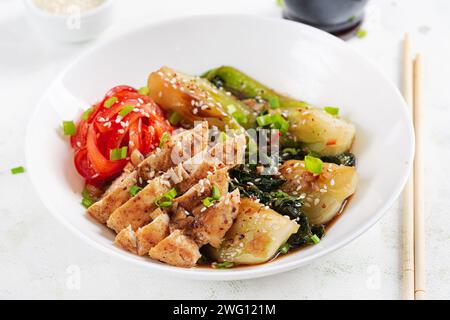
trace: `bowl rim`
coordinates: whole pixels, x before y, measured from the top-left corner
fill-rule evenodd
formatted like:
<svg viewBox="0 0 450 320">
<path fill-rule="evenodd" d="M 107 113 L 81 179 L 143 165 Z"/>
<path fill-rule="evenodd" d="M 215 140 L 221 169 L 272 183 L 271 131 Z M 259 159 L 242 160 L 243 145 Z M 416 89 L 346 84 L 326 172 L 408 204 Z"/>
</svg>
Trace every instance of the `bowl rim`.
<svg viewBox="0 0 450 320">
<path fill-rule="evenodd" d="M 258 278 L 291 270 L 307 264 L 336 250 L 350 243 L 376 224 L 393 205 L 405 186 L 411 172 L 415 148 L 414 130 L 411 117 L 406 104 L 396 85 L 373 62 L 350 46 L 346 45 L 346 50 L 349 50 L 371 67 L 372 71 L 377 72 L 380 76 L 401 100 L 403 105 L 401 109 L 408 121 L 408 148 L 409 152 L 406 156 L 407 160 L 404 171 L 398 180 L 390 198 L 385 201 L 381 208 L 357 230 L 325 249 L 318 251 L 299 261 L 292 261 L 281 264 L 275 264 L 267 263 L 260 266 L 250 266 L 237 269 L 225 270 L 194 268 L 189 269 L 176 267 L 164 264 L 150 263 L 119 252 L 106 247 L 90 238 L 72 225 L 60 215 L 56 213 L 56 209 L 48 198 L 44 196 L 44 192 L 38 187 L 38 182 L 34 173 L 30 152 L 32 140 L 31 130 L 33 125 L 33 121 L 38 115 L 43 103 L 54 87 L 74 65 L 93 52 L 114 39 L 121 38 L 145 28 L 150 28 L 154 26 L 163 26 L 206 18 L 223 19 L 247 19 L 258 20 L 263 22 L 298 25 L 309 32 L 321 34 L 320 37 L 327 37 L 330 41 L 346 43 L 344 41 L 316 28 L 304 24 L 283 19 L 244 14 L 201 14 L 165 19 L 160 21 L 140 24 L 129 30 L 100 41 L 95 45 L 85 50 L 63 69 L 47 89 L 37 104 L 33 113 L 28 121 L 25 140 L 25 154 L 27 170 L 33 185 L 42 202 L 54 217 L 80 238 L 93 247 L 107 254 L 152 270 L 185 279 L 226 281 Z"/>
<path fill-rule="evenodd" d="M 25 6 L 34 14 L 44 18 L 50 19 L 65 20 L 70 15 L 64 14 L 53 13 L 41 8 L 32 0 L 24 0 Z M 94 8 L 80 14 L 80 18 L 88 17 L 110 8 L 113 4 L 115 0 L 104 0 L 101 4 Z"/>
</svg>

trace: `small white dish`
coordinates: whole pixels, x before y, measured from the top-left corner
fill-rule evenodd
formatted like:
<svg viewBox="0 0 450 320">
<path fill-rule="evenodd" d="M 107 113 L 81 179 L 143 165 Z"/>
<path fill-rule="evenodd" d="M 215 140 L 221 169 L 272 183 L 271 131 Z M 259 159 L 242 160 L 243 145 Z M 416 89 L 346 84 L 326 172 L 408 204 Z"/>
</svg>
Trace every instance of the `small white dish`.
<svg viewBox="0 0 450 320">
<path fill-rule="evenodd" d="M 212 15 L 178 19 L 142 27 L 100 44 L 75 61 L 55 80 L 39 103 L 29 124 L 26 140 L 27 169 L 40 197 L 55 217 L 84 240 L 104 252 L 148 269 L 152 272 L 160 271 L 180 277 L 209 280 L 231 280 L 260 277 L 293 269 L 310 262 L 339 248 L 356 238 L 379 220 L 400 194 L 410 172 L 414 148 L 412 123 L 404 101 L 397 89 L 374 65 L 356 53 L 344 42 L 319 30 L 297 23 L 275 19 L 236 15 Z M 238 68 L 273 88 L 317 105 L 330 105 L 339 106 L 343 116 L 355 123 L 357 132 L 353 150 L 357 156 L 359 181 L 357 190 L 345 212 L 329 230 L 320 243 L 262 265 L 225 270 L 199 268 L 189 269 L 178 268 L 129 253 L 113 245 L 114 233 L 91 219 L 80 204 L 83 181 L 77 174 L 73 165 L 73 155 L 68 142 L 57 134 L 57 130 L 63 120 L 77 119 L 82 109 L 100 99 L 107 90 L 120 83 L 139 87 L 146 83 L 148 73 L 166 64 L 185 73 L 197 74 L 219 65 L 230 65 Z"/>
<path fill-rule="evenodd" d="M 101 34 L 106 28 L 110 26 L 113 20 L 113 8 L 114 0 L 104 0 L 100 5 L 85 12 L 80 12 L 75 6 L 70 14 L 59 14 L 47 11 L 38 6 L 33 0 L 24 0 L 28 18 L 32 26 L 39 30 L 44 35 L 59 42 L 64 42 L 73 43 L 86 41 L 95 38 Z"/>
</svg>

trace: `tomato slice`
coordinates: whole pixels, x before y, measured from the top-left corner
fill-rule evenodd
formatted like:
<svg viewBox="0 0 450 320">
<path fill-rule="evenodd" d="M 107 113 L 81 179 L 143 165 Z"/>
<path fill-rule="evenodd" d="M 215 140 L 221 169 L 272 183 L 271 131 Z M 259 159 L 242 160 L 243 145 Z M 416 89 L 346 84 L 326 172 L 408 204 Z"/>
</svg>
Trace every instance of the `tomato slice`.
<svg viewBox="0 0 450 320">
<path fill-rule="evenodd" d="M 126 160 L 110 160 L 105 157 L 99 149 L 97 145 L 97 139 L 96 137 L 97 133 L 95 132 L 94 125 L 89 128 L 87 139 L 87 155 L 89 160 L 93 167 L 99 174 L 107 176 L 112 176 L 121 171 L 126 164 Z"/>
<path fill-rule="evenodd" d="M 128 145 L 128 155 L 137 148 L 142 154 L 147 155 L 158 146 L 161 136 L 166 132 L 172 132 L 172 128 L 166 119 L 164 113 L 158 105 L 147 96 L 139 94 L 137 90 L 129 86 L 123 85 L 115 87 L 108 91 L 103 100 L 95 105 L 87 120 L 81 119 L 77 124 L 77 133 L 71 139 L 71 144 L 75 151 L 74 161 L 78 172 L 90 183 L 98 184 L 112 179 L 120 174 L 128 159 L 110 161 L 109 156 L 111 150 Z M 133 110 L 124 115 L 119 114 L 126 106 L 132 106 Z M 113 96 L 117 98 L 111 106 L 106 107 L 105 102 Z"/>
</svg>

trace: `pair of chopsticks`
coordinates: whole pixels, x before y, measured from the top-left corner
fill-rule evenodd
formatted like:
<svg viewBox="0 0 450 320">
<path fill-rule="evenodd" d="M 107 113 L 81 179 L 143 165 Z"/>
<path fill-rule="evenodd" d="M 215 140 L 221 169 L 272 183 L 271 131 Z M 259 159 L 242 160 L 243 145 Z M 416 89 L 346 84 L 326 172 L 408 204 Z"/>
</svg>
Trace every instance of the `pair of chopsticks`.
<svg viewBox="0 0 450 320">
<path fill-rule="evenodd" d="M 412 118 L 414 123 L 416 147 L 413 171 L 408 181 L 404 191 L 403 216 L 403 298 L 409 300 L 421 300 L 425 298 L 425 241 L 423 187 L 422 144 L 422 64 L 421 54 L 417 54 L 412 60 L 409 35 L 406 33 L 403 44 L 403 95 L 410 109 Z"/>
</svg>

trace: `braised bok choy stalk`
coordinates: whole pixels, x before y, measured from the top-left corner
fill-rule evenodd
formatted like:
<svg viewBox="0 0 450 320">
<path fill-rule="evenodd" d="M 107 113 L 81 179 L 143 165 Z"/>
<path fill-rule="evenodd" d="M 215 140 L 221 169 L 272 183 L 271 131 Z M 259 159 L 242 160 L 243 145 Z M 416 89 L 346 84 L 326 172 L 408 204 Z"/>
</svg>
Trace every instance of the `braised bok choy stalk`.
<svg viewBox="0 0 450 320">
<path fill-rule="evenodd" d="M 282 115 L 290 125 L 286 136 L 283 140 L 289 140 L 295 144 L 300 144 L 306 151 L 313 151 L 325 156 L 330 156 L 337 155 L 349 150 L 353 141 L 355 134 L 355 129 L 354 125 L 339 117 L 337 108 L 332 108 L 328 107 L 323 109 L 310 107 L 306 102 L 299 101 L 278 93 L 255 80 L 233 67 L 223 66 L 204 73 L 202 76 L 212 82 L 213 84 L 230 92 L 242 99 L 255 99 L 255 101 L 265 100 L 265 112 L 271 114 Z"/>
<path fill-rule="evenodd" d="M 186 75 L 167 67 L 162 67 L 157 71 L 150 74 L 148 81 L 149 95 L 154 101 L 166 111 L 170 113 L 169 119 L 173 118 L 182 121 L 191 123 L 195 121 L 207 120 L 211 126 L 216 126 L 223 131 L 226 128 L 233 129 L 252 128 L 255 123 L 255 114 L 245 104 L 226 92 L 215 87 L 209 81 L 196 77 Z"/>
</svg>

